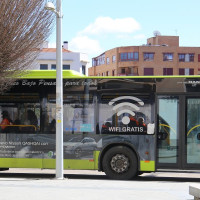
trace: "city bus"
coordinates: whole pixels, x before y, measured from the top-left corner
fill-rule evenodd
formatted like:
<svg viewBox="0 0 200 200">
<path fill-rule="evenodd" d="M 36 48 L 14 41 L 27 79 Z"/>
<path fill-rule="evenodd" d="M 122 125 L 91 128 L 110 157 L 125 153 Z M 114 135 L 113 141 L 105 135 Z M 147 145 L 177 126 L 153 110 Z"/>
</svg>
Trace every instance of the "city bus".
<svg viewBox="0 0 200 200">
<path fill-rule="evenodd" d="M 89 77 L 83 76 L 67 69 L 63 74 L 63 143 L 64 169 L 93 170 L 103 171 L 110 179 L 131 179 L 143 173 L 154 172 L 161 170 L 177 171 L 184 170 L 200 170 L 200 78 L 196 76 L 159 76 Z M 0 166 L 2 170 L 8 168 L 31 168 L 54 169 L 56 156 L 55 146 L 56 118 L 56 71 L 33 71 L 28 72 L 22 77 L 15 81 L 10 89 L 0 96 L 0 109 L 1 115 L 0 122 Z M 6 118 L 9 123 L 4 123 Z"/>
</svg>

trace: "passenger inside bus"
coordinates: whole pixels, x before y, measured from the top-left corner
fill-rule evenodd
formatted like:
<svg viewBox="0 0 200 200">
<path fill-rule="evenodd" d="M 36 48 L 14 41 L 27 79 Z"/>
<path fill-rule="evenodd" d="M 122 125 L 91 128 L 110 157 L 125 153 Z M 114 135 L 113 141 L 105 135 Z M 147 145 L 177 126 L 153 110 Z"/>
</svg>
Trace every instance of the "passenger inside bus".
<svg viewBox="0 0 200 200">
<path fill-rule="evenodd" d="M 27 118 L 24 123 L 25 127 L 22 128 L 23 133 L 24 132 L 26 131 L 31 132 L 35 132 L 37 130 L 38 126 L 38 120 L 34 112 L 35 111 L 29 110 L 27 110 Z"/>
<path fill-rule="evenodd" d="M 144 118 L 143 117 L 139 117 L 138 120 L 138 127 L 143 127 L 143 132 L 146 132 L 147 131 L 147 127 L 145 123 L 144 122 Z"/>
<path fill-rule="evenodd" d="M 11 131 L 9 130 L 10 128 L 11 127 L 6 125 L 12 125 L 13 123 L 11 119 L 10 118 L 9 114 L 7 110 L 4 110 L 2 113 L 2 120 L 0 124 L 1 128 L 1 132 L 5 133 Z"/>
</svg>

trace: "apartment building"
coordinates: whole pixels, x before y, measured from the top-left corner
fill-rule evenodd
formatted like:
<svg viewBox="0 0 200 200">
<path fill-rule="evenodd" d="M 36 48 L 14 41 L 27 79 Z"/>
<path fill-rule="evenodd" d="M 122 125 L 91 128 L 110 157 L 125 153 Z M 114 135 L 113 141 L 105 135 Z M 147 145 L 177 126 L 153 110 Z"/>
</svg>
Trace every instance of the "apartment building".
<svg viewBox="0 0 200 200">
<path fill-rule="evenodd" d="M 89 62 L 88 55 L 84 53 L 77 52 L 73 52 L 68 49 L 68 42 L 64 42 L 62 51 L 63 53 L 63 70 L 74 70 L 82 74 L 87 75 L 88 75 L 88 64 Z M 45 42 L 42 46 L 40 50 L 40 53 L 36 60 L 32 65 L 31 69 L 38 70 L 55 70 L 56 68 L 56 48 L 49 48 L 48 46 L 48 42 Z"/>
<path fill-rule="evenodd" d="M 154 37 L 147 39 L 147 44 L 139 46 L 131 46 L 117 47 L 107 51 L 96 57 L 92 59 L 92 66 L 89 70 L 89 76 L 134 76 L 157 75 L 196 75 L 200 74 L 200 47 L 185 47 L 179 46 L 179 36 L 167 36 L 157 35 Z"/>
</svg>

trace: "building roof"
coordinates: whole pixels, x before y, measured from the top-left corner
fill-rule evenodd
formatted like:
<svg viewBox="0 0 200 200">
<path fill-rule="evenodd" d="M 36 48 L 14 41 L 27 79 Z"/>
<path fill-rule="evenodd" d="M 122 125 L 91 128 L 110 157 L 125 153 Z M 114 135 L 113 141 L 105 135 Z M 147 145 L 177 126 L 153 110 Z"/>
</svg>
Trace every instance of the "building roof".
<svg viewBox="0 0 200 200">
<path fill-rule="evenodd" d="M 56 52 L 56 48 L 44 48 L 40 51 L 43 52 Z M 62 52 L 72 52 L 66 49 L 62 48 Z"/>
</svg>

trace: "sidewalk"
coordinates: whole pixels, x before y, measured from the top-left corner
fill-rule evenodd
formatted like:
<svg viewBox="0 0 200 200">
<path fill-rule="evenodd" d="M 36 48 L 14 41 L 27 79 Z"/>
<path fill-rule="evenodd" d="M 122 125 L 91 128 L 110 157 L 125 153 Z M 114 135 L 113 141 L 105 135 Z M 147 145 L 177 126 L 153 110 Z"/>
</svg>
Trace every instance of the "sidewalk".
<svg viewBox="0 0 200 200">
<path fill-rule="evenodd" d="M 179 173 L 155 173 L 145 174 L 135 180 L 125 181 L 110 180 L 102 173 L 96 171 L 84 170 L 64 170 L 64 174 L 68 177 L 63 180 L 59 180 L 55 179 L 55 170 L 25 169 L 12 169 L 8 171 L 0 172 L 0 183 L 1 199 L 4 200 L 56 200 L 123 200 L 148 200 L 191 200 L 194 198 L 189 193 L 189 185 L 195 183 L 195 184 L 200 183 L 200 173 L 189 173 L 185 174 Z"/>
</svg>

